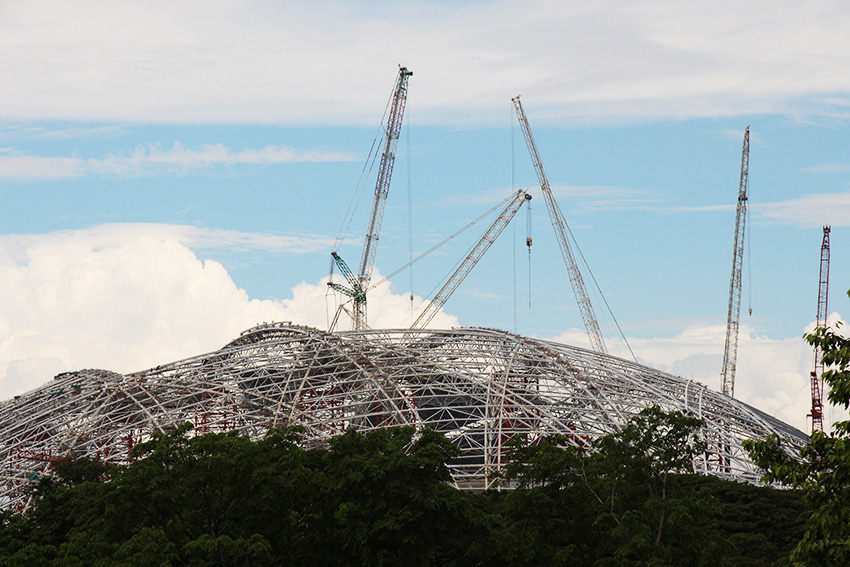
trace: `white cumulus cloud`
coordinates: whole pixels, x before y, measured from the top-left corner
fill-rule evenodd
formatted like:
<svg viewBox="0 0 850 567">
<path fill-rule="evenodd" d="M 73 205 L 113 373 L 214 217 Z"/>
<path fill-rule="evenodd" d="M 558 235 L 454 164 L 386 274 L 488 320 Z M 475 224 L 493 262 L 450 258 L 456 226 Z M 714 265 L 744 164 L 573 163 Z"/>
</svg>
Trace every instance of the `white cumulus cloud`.
<svg viewBox="0 0 850 567">
<path fill-rule="evenodd" d="M 804 331 L 811 332 L 816 324 L 810 323 L 805 329 L 801 329 L 800 338 L 776 339 L 757 335 L 744 324 L 740 328 L 735 386 L 735 397 L 792 425 L 805 432 L 809 431 L 811 426 L 806 417 L 811 408 L 810 373 L 813 367 L 813 350 L 801 337 Z M 644 339 L 629 338 L 629 342 L 639 362 L 668 373 L 697 381 L 716 391 L 720 391 L 726 328 L 722 325 L 693 325 L 675 337 L 660 337 Z M 556 337 L 555 341 L 589 347 L 584 330 L 573 329 Z M 621 340 L 607 339 L 609 351 L 624 358 L 631 358 Z M 841 318 L 835 312 L 829 319 L 832 324 Z M 830 411 L 826 411 L 825 426 L 831 419 Z"/>
<path fill-rule="evenodd" d="M 200 258 L 181 240 L 186 228 L 152 225 L 108 225 L 94 229 L 21 236 L 0 236 L 0 277 L 6 292 L 0 296 L 0 400 L 39 386 L 61 371 L 95 367 L 126 373 L 218 349 L 244 330 L 263 321 L 288 321 L 322 328 L 327 326 L 326 280 L 296 285 L 290 297 L 278 300 L 254 300 L 235 284 L 221 263 Z M 388 282 L 376 288 L 370 296 L 369 312 L 372 325 L 396 327 L 409 315 L 409 298 L 393 293 Z M 431 325 L 447 328 L 458 324 L 456 318 L 440 313 Z"/>
</svg>

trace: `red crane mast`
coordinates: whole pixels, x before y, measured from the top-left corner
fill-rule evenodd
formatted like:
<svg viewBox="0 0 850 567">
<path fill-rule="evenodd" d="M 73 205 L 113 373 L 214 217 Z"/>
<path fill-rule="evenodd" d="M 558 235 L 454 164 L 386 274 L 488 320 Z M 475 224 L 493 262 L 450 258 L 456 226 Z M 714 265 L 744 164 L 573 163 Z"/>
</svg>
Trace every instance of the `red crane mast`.
<svg viewBox="0 0 850 567">
<path fill-rule="evenodd" d="M 823 229 L 823 237 L 821 251 L 817 321 L 817 328 L 823 328 L 827 327 L 830 250 L 829 238 L 830 226 L 826 225 Z M 819 349 L 815 345 L 814 352 L 814 368 L 811 374 L 811 387 L 812 407 L 809 416 L 812 420 L 812 432 L 823 431 L 823 365 Z"/>
</svg>

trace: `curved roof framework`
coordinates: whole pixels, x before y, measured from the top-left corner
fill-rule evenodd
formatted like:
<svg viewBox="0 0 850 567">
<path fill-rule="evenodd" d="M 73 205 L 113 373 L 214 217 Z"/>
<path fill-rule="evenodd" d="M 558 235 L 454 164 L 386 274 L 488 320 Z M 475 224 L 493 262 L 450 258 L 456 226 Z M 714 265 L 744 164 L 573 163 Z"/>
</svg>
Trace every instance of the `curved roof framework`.
<svg viewBox="0 0 850 567">
<path fill-rule="evenodd" d="M 508 440 L 518 433 L 531 443 L 548 434 L 567 434 L 574 444 L 619 430 L 631 416 L 654 404 L 666 410 L 685 409 L 706 420 L 703 434 L 710 450 L 694 462 L 694 471 L 753 482 L 761 475 L 741 448 L 741 440 L 778 433 L 793 451 L 808 441 L 803 433 L 739 401 L 708 389 L 704 385 L 605 354 L 490 329 L 468 328 L 441 331 L 377 330 L 330 333 L 287 323 L 258 325 L 218 351 L 126 375 L 100 370 L 86 370 L 61 374 L 44 386 L 0 404 L 0 507 L 27 508 L 27 487 L 61 457 L 87 455 L 127 464 L 133 447 L 156 432 L 168 432 L 185 421 L 193 422 L 195 434 L 236 430 L 257 439 L 270 428 L 302 424 L 307 444 L 317 445 L 353 426 L 365 431 L 392 425 L 430 426 L 446 434 L 463 452 L 451 465 L 458 487 L 486 487 L 505 462 Z"/>
</svg>

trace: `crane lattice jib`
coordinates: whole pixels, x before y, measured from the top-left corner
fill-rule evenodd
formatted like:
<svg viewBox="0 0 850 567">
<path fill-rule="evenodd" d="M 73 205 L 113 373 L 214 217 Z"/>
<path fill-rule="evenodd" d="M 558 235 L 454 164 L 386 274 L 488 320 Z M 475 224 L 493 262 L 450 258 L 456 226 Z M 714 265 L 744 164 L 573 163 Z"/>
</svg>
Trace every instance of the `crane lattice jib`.
<svg viewBox="0 0 850 567">
<path fill-rule="evenodd" d="M 747 199 L 749 152 L 749 125 L 745 130 L 743 145 L 736 219 L 735 235 L 733 253 L 733 264 L 730 285 L 723 367 L 721 378 L 721 392 L 734 398 L 734 389 L 736 369 L 740 311 L 745 232 L 747 212 Z"/>
<path fill-rule="evenodd" d="M 328 282 L 328 286 L 353 298 L 355 304 L 365 302 L 366 292 L 360 285 L 359 279 L 355 276 L 343 259 L 334 250 L 331 254 L 335 263 L 351 287 L 346 287 L 332 282 Z"/>
<path fill-rule="evenodd" d="M 830 226 L 824 226 L 820 266 L 817 323 L 817 328 L 823 328 L 827 327 L 830 248 L 829 238 Z M 811 383 L 812 405 L 811 413 L 812 423 L 812 431 L 823 431 L 823 365 L 820 352 L 816 345 L 814 352 L 814 369 L 811 373 Z"/>
<path fill-rule="evenodd" d="M 520 126 L 524 136 L 533 165 L 537 175 L 551 221 L 568 273 L 571 284 L 592 348 L 598 352 L 608 353 L 580 271 L 578 267 L 567 236 L 566 224 L 561 211 L 554 197 L 525 114 L 519 96 L 512 99 Z"/>
<path fill-rule="evenodd" d="M 362 288 L 367 289 L 372 273 L 388 192 L 390 185 L 398 142 L 407 96 L 408 79 L 413 73 L 404 67 L 400 67 L 398 74 L 390 112 L 387 123 L 385 145 L 379 167 L 370 218 L 360 265 L 359 274 Z"/>
<path fill-rule="evenodd" d="M 523 190 L 519 190 L 458 267 L 431 301 L 413 323 L 410 329 L 421 329 L 427 326 L 432 319 L 474 267 L 480 259 L 510 222 L 524 202 L 531 199 L 530 195 Z"/>
</svg>

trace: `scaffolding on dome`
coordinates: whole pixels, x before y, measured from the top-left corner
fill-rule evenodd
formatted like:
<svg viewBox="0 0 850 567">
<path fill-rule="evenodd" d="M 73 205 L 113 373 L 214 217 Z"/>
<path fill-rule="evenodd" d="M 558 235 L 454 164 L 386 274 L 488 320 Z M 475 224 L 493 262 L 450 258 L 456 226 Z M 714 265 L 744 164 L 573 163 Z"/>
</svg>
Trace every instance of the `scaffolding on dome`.
<svg viewBox="0 0 850 567">
<path fill-rule="evenodd" d="M 532 443 L 548 434 L 566 434 L 575 445 L 619 429 L 631 417 L 650 405 L 689 411 L 706 420 L 702 433 L 710 450 L 693 463 L 694 471 L 737 480 L 757 481 L 760 474 L 740 446 L 741 440 L 777 433 L 793 451 L 807 442 L 807 435 L 739 401 L 708 389 L 703 385 L 609 355 L 491 329 L 349 331 L 332 333 L 286 323 L 255 326 L 218 351 L 126 375 L 100 370 L 62 373 L 45 386 L 0 403 L 0 508 L 28 509 L 31 485 L 61 457 L 94 456 L 116 463 L 130 463 L 132 447 L 158 432 L 168 432 L 187 421 L 194 425 L 193 434 L 233 431 L 261 439 L 270 428 L 298 425 L 305 427 L 304 443 L 314 447 L 353 426 L 364 432 L 392 425 L 431 427 L 445 434 L 463 453 L 450 464 L 458 488 L 487 488 L 506 462 L 507 442 L 515 434 Z"/>
</svg>

